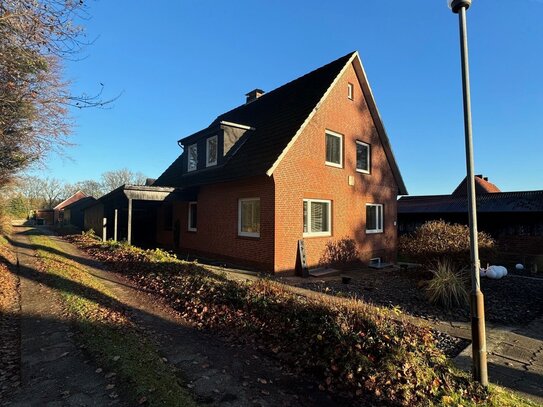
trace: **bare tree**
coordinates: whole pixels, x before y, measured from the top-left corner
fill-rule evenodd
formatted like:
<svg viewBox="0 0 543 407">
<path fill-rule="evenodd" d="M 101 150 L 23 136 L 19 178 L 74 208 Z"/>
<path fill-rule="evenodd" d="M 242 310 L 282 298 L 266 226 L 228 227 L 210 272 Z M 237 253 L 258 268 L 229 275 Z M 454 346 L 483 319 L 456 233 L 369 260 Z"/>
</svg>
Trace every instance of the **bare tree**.
<svg viewBox="0 0 543 407">
<path fill-rule="evenodd" d="M 14 173 L 40 160 L 50 151 L 62 151 L 67 145 L 72 123 L 68 113 L 68 106 L 83 107 L 102 106 L 105 102 L 100 99 L 101 88 L 94 97 L 86 94 L 74 95 L 69 92 L 69 83 L 62 79 L 62 62 L 66 59 L 73 59 L 85 46 L 82 27 L 74 23 L 82 18 L 85 12 L 84 0 L 1 0 L 0 5 L 0 187 L 6 184 Z"/>
<path fill-rule="evenodd" d="M 94 180 L 82 180 L 84 181 L 79 181 L 71 185 L 70 186 L 70 190 L 72 194 L 78 191 L 82 191 L 86 194 L 95 198 L 100 198 L 105 193 L 103 185 L 99 182 Z"/>
<path fill-rule="evenodd" d="M 146 180 L 146 176 L 140 172 L 135 173 L 130 170 L 126 168 L 116 170 L 104 172 L 101 177 L 101 181 L 106 193 L 121 186 L 126 184 L 135 185 L 144 185 Z"/>
</svg>

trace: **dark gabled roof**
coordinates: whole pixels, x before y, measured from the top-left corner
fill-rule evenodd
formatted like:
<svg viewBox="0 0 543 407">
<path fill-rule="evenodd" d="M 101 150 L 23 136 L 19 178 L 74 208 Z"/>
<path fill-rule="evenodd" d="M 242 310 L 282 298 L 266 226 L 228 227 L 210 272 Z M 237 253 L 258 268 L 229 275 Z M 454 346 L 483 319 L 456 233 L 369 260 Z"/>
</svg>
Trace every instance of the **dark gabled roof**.
<svg viewBox="0 0 543 407">
<path fill-rule="evenodd" d="M 487 193 L 476 195 L 477 205 L 477 211 L 481 213 L 512 212 L 543 212 L 543 190 L 538 190 L 534 191 L 502 192 Z M 403 197 L 398 200 L 398 214 L 420 214 L 425 213 L 429 214 L 444 213 L 466 213 L 468 209 L 466 196 L 438 195 L 432 196 L 409 196 Z"/>
<path fill-rule="evenodd" d="M 270 174 L 274 167 L 295 136 L 349 61 L 359 60 L 356 52 L 352 52 L 328 64 L 263 95 L 251 102 L 238 107 L 217 117 L 208 127 L 182 140 L 192 139 L 194 136 L 216 131 L 222 122 L 237 123 L 255 128 L 246 133 L 237 151 L 229 157 L 224 164 L 211 168 L 188 173 L 183 172 L 183 159 L 181 154 L 153 184 L 159 186 L 188 187 L 261 175 Z M 407 193 L 381 122 L 364 74 L 361 79 L 368 105 L 374 107 L 371 112 L 375 121 L 401 195 Z"/>
<path fill-rule="evenodd" d="M 94 197 L 90 196 L 88 196 L 73 202 L 68 205 L 64 207 L 64 210 L 69 209 L 73 209 L 77 208 L 78 209 L 83 210 L 93 205 L 97 201 Z"/>
</svg>

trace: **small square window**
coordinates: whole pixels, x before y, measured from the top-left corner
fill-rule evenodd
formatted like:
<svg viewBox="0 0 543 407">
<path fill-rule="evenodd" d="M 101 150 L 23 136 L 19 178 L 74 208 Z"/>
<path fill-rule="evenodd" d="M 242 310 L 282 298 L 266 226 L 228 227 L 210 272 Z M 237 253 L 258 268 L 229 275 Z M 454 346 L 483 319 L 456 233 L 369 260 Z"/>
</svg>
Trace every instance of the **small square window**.
<svg viewBox="0 0 543 407">
<path fill-rule="evenodd" d="M 331 201 L 327 200 L 321 200 L 305 199 L 303 202 L 303 237 L 320 236 L 331 236 Z"/>
<path fill-rule="evenodd" d="M 355 99 L 354 98 L 354 87 L 352 83 L 348 83 L 348 98 L 351 100 Z"/>
<path fill-rule="evenodd" d="M 238 203 L 238 235 L 248 237 L 260 237 L 260 198 L 246 198 L 244 199 L 240 199 Z"/>
<path fill-rule="evenodd" d="M 370 173 L 370 169 L 371 149 L 369 144 L 356 140 L 356 171 L 369 174 Z"/>
<path fill-rule="evenodd" d="M 341 134 L 330 131 L 326 131 L 325 135 L 326 145 L 326 155 L 325 164 L 331 166 L 342 168 L 342 160 L 343 150 L 342 152 L 343 137 Z"/>
<path fill-rule="evenodd" d="M 366 233 L 383 233 L 383 204 L 366 204 Z"/>
<path fill-rule="evenodd" d="M 212 137 L 208 138 L 206 142 L 206 165 L 207 167 L 212 166 L 217 164 L 218 148 L 218 139 L 217 135 Z"/>
<path fill-rule="evenodd" d="M 197 231 L 197 202 L 189 202 L 188 207 L 188 231 Z"/>
<path fill-rule="evenodd" d="M 189 146 L 188 145 L 187 154 L 188 152 L 187 167 L 187 171 L 193 171 L 197 169 L 198 156 L 197 145 L 198 144 L 193 144 Z"/>
</svg>

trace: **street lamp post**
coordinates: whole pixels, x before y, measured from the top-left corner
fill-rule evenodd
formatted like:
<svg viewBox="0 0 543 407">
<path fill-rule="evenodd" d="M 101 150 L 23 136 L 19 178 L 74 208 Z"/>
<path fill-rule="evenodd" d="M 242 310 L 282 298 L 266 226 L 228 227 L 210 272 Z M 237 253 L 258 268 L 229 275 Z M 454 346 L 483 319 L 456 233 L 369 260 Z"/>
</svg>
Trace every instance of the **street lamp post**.
<svg viewBox="0 0 543 407">
<path fill-rule="evenodd" d="M 471 267 L 471 284 L 470 303 L 473 363 L 473 378 L 484 386 L 488 386 L 487 360 L 484 309 L 484 298 L 480 288 L 480 279 L 479 275 L 480 265 L 478 246 L 476 203 L 475 189 L 471 110 L 468 51 L 466 13 L 471 4 L 471 0 L 448 0 L 449 6 L 453 12 L 459 15 L 460 33 L 460 40 L 462 67 L 463 95 L 465 140 L 467 176 L 470 241 Z"/>
</svg>

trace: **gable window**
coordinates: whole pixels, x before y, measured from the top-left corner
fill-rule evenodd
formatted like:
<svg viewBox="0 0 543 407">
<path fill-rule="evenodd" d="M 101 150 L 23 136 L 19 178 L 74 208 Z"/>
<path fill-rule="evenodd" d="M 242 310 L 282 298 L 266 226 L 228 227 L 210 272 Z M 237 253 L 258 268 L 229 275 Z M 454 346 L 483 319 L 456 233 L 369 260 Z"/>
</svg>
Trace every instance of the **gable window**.
<svg viewBox="0 0 543 407">
<path fill-rule="evenodd" d="M 327 130 L 325 134 L 326 146 L 326 159 L 325 164 L 331 166 L 342 168 L 342 160 L 343 150 L 342 152 L 343 137 L 341 134 L 337 133 Z"/>
<path fill-rule="evenodd" d="M 366 204 L 366 233 L 383 233 L 383 204 Z"/>
<path fill-rule="evenodd" d="M 348 91 L 348 98 L 351 100 L 353 100 L 354 96 L 353 97 L 354 91 L 354 87 L 352 83 L 348 83 L 347 89 Z"/>
<path fill-rule="evenodd" d="M 188 207 L 188 231 L 193 231 L 193 232 L 197 231 L 197 202 L 189 202 Z"/>
<path fill-rule="evenodd" d="M 197 169 L 198 156 L 197 145 L 198 144 L 193 144 L 189 146 L 188 147 L 188 158 L 187 171 L 193 171 Z"/>
<path fill-rule="evenodd" d="M 218 139 L 217 135 L 212 137 L 208 138 L 206 142 L 206 165 L 207 167 L 216 165 L 217 163 L 218 149 Z"/>
<path fill-rule="evenodd" d="M 239 199 L 238 204 L 238 235 L 248 237 L 260 237 L 260 198 L 245 198 L 243 199 Z"/>
<path fill-rule="evenodd" d="M 331 236 L 331 201 L 329 200 L 303 199 L 303 237 L 320 236 Z"/>
<path fill-rule="evenodd" d="M 359 172 L 368 174 L 370 173 L 370 169 L 371 149 L 369 144 L 356 140 L 356 171 Z"/>
</svg>

